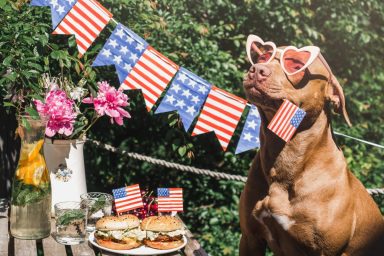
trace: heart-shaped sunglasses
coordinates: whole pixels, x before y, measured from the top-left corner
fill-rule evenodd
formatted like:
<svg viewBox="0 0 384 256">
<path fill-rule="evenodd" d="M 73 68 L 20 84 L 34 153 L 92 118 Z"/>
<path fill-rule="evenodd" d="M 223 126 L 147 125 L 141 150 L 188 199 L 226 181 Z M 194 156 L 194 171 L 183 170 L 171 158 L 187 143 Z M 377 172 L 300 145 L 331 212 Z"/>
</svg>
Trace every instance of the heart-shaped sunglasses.
<svg viewBox="0 0 384 256">
<path fill-rule="evenodd" d="M 315 46 L 306 46 L 299 49 L 293 46 L 289 46 L 284 49 L 278 49 L 274 43 L 269 41 L 265 42 L 259 37 L 255 35 L 249 35 L 247 41 L 246 49 L 248 58 L 253 65 L 257 63 L 268 63 L 275 58 L 277 52 L 281 53 L 280 54 L 280 63 L 283 70 L 287 75 L 293 75 L 298 73 L 304 70 L 318 57 L 320 53 L 320 49 Z"/>
</svg>

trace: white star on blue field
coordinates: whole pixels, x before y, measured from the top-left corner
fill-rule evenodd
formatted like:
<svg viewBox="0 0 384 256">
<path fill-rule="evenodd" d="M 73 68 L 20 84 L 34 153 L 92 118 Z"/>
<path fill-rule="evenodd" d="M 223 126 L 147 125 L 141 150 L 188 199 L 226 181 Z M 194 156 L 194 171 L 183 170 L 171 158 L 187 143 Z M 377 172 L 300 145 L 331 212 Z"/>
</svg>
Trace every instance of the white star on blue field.
<svg viewBox="0 0 384 256">
<path fill-rule="evenodd" d="M 252 105 L 251 106 L 248 115 L 238 142 L 238 144 L 236 148 L 235 154 L 237 154 L 256 148 L 260 146 L 259 133 L 260 129 L 261 119 L 258 111 L 256 106 Z"/>
<path fill-rule="evenodd" d="M 181 67 L 172 82 L 164 98 L 157 109 L 155 113 L 160 113 L 169 112 L 177 110 L 179 114 L 184 125 L 185 132 L 187 131 L 198 114 L 211 88 L 211 84 L 184 68 Z"/>
<path fill-rule="evenodd" d="M 93 67 L 97 66 L 101 66 L 110 65 L 114 64 L 119 78 L 120 83 L 122 83 L 128 75 L 138 60 L 144 52 L 148 45 L 146 41 L 124 26 L 119 23 L 97 56 L 95 60 L 92 65 Z"/>
<path fill-rule="evenodd" d="M 65 16 L 73 6 L 75 4 L 76 0 L 68 0 L 64 1 L 52 0 L 32 0 L 30 4 L 30 6 L 49 6 L 51 9 L 52 24 L 52 28 L 55 29 L 60 22 Z"/>
</svg>

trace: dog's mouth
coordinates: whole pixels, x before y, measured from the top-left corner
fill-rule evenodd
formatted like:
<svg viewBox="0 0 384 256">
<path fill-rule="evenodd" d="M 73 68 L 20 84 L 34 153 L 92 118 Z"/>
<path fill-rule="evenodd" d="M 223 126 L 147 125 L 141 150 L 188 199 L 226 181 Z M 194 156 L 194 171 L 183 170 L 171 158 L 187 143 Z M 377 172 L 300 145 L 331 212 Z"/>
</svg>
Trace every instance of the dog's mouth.
<svg viewBox="0 0 384 256">
<path fill-rule="evenodd" d="M 285 97 L 281 93 L 281 91 L 278 86 L 272 85 L 267 81 L 258 81 L 253 79 L 249 79 L 245 78 L 243 82 L 243 86 L 248 100 L 252 103 L 259 107 L 263 108 L 267 108 L 271 110 L 276 110 L 280 106 L 282 102 Z"/>
</svg>

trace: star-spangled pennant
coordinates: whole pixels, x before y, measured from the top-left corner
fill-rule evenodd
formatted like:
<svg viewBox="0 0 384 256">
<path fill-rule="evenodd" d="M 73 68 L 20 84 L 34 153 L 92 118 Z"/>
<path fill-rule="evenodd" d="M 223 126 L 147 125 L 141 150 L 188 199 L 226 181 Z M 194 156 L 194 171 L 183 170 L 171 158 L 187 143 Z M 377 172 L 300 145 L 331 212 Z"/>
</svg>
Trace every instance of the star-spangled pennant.
<svg viewBox="0 0 384 256">
<path fill-rule="evenodd" d="M 158 196 L 158 212 L 183 212 L 183 189 L 181 188 L 158 188 L 157 192 Z"/>
<path fill-rule="evenodd" d="M 115 65 L 116 70 L 119 78 L 120 83 L 122 83 L 132 69 L 147 47 L 148 43 L 132 31 L 119 23 L 101 50 L 98 54 L 95 60 L 92 65 L 94 67 L 96 66 Z"/>
<path fill-rule="evenodd" d="M 32 0 L 30 4 L 30 6 L 48 6 L 51 8 L 51 12 L 52 28 L 55 29 L 56 27 L 65 16 L 68 12 L 73 6 L 76 2 L 76 0 Z"/>
<path fill-rule="evenodd" d="M 246 100 L 240 98 L 223 90 L 213 86 L 207 98 L 192 134 L 192 136 L 214 131 L 224 151 L 226 150 L 243 112 L 246 106 Z"/>
<path fill-rule="evenodd" d="M 280 107 L 271 121 L 268 126 L 268 130 L 269 129 L 282 139 L 287 142 L 291 139 L 301 122 L 305 118 L 306 112 L 295 105 L 289 101 L 285 99 L 283 103 Z"/>
<path fill-rule="evenodd" d="M 108 23 L 112 17 L 111 13 L 95 0 L 78 0 L 60 23 L 53 32 L 53 34 L 75 35 L 77 45 L 79 52 L 79 56 L 83 55 Z"/>
<path fill-rule="evenodd" d="M 115 208 L 115 209 L 118 214 L 139 208 L 143 208 L 143 204 L 142 197 L 140 189 L 139 184 L 134 184 L 136 185 L 133 185 L 112 190 L 114 198 Z"/>
<path fill-rule="evenodd" d="M 181 67 L 175 77 L 166 93 L 164 98 L 157 109 L 155 113 L 159 113 L 168 112 L 172 111 L 177 110 L 179 114 L 184 125 L 185 131 L 188 131 L 193 121 L 199 113 L 202 106 L 211 88 L 211 84 L 189 71 Z"/>
<path fill-rule="evenodd" d="M 180 67 L 177 65 L 150 46 L 149 45 L 132 70 L 121 85 L 121 88 L 128 90 L 141 89 L 143 94 L 146 105 L 148 111 L 150 111 L 168 84 L 172 79 Z"/>
<path fill-rule="evenodd" d="M 251 105 L 250 109 L 248 114 L 239 140 L 236 149 L 235 154 L 237 154 L 256 148 L 260 146 L 259 134 L 260 130 L 261 119 L 257 108 L 255 105 Z"/>
</svg>

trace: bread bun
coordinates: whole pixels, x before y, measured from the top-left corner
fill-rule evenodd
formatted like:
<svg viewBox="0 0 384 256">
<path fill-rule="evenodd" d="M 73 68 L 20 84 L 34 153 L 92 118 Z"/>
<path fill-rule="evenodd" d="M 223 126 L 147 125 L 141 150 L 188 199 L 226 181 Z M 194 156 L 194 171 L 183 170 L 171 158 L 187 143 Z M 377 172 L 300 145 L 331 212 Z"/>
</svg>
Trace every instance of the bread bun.
<svg viewBox="0 0 384 256">
<path fill-rule="evenodd" d="M 135 248 L 140 246 L 141 244 L 140 242 L 135 239 L 131 238 L 125 238 L 123 239 L 124 243 L 117 243 L 110 240 L 104 240 L 100 238 L 95 237 L 97 243 L 102 246 L 110 249 L 119 250 L 127 250 Z"/>
<path fill-rule="evenodd" d="M 152 231 L 157 232 L 167 232 L 174 231 L 180 229 L 183 227 L 182 223 L 178 218 L 170 216 L 152 216 L 144 219 L 141 224 L 141 229 L 144 230 Z"/>
<path fill-rule="evenodd" d="M 162 250 L 166 250 L 176 248 L 182 246 L 184 242 L 183 239 L 175 241 L 165 242 L 156 241 L 152 241 L 148 239 L 144 239 L 143 241 L 146 246 L 156 249 Z"/>
<path fill-rule="evenodd" d="M 118 216 L 107 216 L 100 219 L 96 222 L 96 226 L 95 226 L 97 230 L 109 230 L 107 231 L 130 229 L 138 227 L 140 223 L 139 219 L 136 216 L 129 214 L 116 217 Z"/>
</svg>

